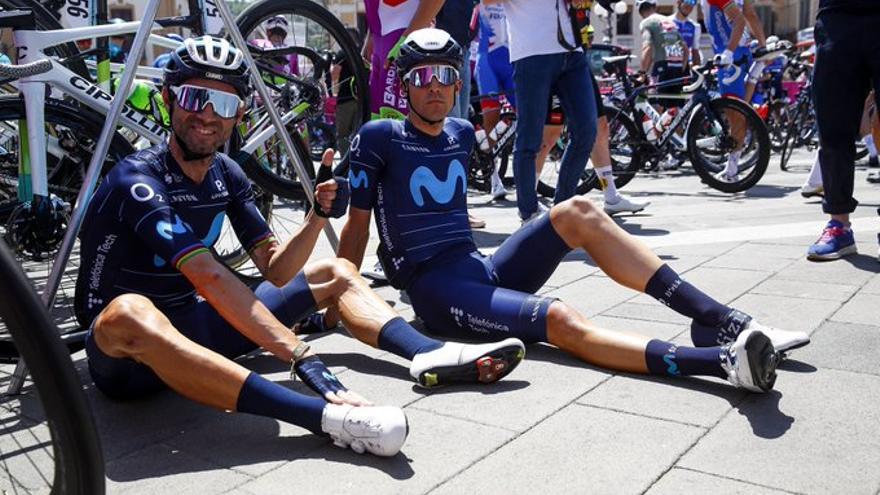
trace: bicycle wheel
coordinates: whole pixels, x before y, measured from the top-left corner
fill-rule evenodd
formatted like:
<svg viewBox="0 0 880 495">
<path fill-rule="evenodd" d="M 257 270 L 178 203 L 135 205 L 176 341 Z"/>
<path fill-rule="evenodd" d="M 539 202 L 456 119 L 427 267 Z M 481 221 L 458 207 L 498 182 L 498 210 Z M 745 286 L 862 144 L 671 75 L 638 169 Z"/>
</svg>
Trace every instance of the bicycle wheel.
<svg viewBox="0 0 880 495">
<path fill-rule="evenodd" d="M 102 118 L 82 107 L 49 98 L 45 106 L 45 132 L 47 140 L 47 170 L 50 183 L 50 199 L 41 203 L 42 209 L 35 204 L 19 202 L 16 191 L 18 184 L 18 163 L 22 150 L 20 146 L 19 123 L 25 119 L 25 110 L 21 99 L 16 96 L 0 96 L 0 195 L 6 210 L 0 232 L 22 264 L 34 287 L 42 293 L 68 223 L 70 207 L 75 201 L 95 145 L 103 123 Z M 51 309 L 53 323 L 65 333 L 78 329 L 73 309 L 73 294 L 79 266 L 78 246 L 64 269 L 56 302 Z M 107 170 L 134 150 L 118 133 L 113 138 L 102 169 Z M 9 335 L 0 335 L 0 341 L 8 341 Z"/>
<path fill-rule="evenodd" d="M 315 117 L 323 114 L 323 104 L 331 94 L 336 94 L 343 85 L 350 87 L 357 103 L 355 114 L 359 120 L 353 128 L 354 134 L 369 117 L 367 73 L 355 44 L 343 26 L 332 14 L 319 4 L 308 0 L 262 0 L 251 4 L 237 17 L 236 22 L 244 38 L 253 46 L 266 39 L 264 24 L 268 18 L 283 16 L 291 27 L 286 43 L 296 48 L 289 65 L 300 82 L 279 81 L 277 57 L 271 57 L 256 47 L 251 50 L 258 64 L 263 80 L 269 83 L 275 106 L 284 112 L 306 101 L 309 105 L 308 116 Z M 301 189 L 294 170 L 279 140 L 270 138 L 254 155 L 255 162 L 264 169 L 263 177 L 274 175 L 279 177 L 266 183 L 269 187 L 284 186 L 269 190 L 274 194 L 292 199 L 302 199 Z M 330 53 L 344 72 L 353 76 L 328 83 L 330 67 L 329 63 Z M 308 169 L 315 169 L 309 146 L 304 146 L 305 153 L 296 152 Z M 288 124 L 288 134 L 295 135 L 305 130 L 303 124 Z M 256 111 L 251 123 L 260 123 L 264 114 Z"/>
<path fill-rule="evenodd" d="M 800 133 L 798 129 L 798 122 L 802 112 L 799 104 L 791 116 L 783 136 L 780 152 L 780 168 L 784 171 L 788 170 L 788 162 L 798 141 L 798 137 Z"/>
<path fill-rule="evenodd" d="M 634 178 L 638 170 L 642 167 L 643 159 L 640 142 L 641 136 L 638 128 L 629 115 L 614 107 L 605 106 L 605 111 L 609 124 L 609 149 L 612 165 L 612 170 L 616 188 L 621 189 Z M 591 188 L 600 188 L 598 178 L 594 168 L 590 167 L 586 170 L 587 178 L 583 181 L 589 184 Z"/>
<path fill-rule="evenodd" d="M 0 0 L 0 10 L 16 10 L 27 9 L 33 11 L 36 28 L 41 31 L 63 29 L 56 14 L 52 12 L 65 4 L 47 0 L 43 2 L 32 0 Z M 74 42 L 67 42 L 50 48 L 45 51 L 48 55 L 66 59 L 81 53 Z M 82 77 L 90 78 L 89 72 L 83 60 L 77 59 L 65 64 L 68 68 Z"/>
<path fill-rule="evenodd" d="M 707 185 L 719 191 L 731 193 L 745 191 L 755 185 L 765 173 L 770 157 L 770 143 L 767 129 L 762 120 L 752 107 L 736 99 L 723 97 L 711 101 L 711 114 L 703 107 L 699 108 L 692 119 L 687 131 L 687 147 L 693 168 Z M 740 150 L 739 179 L 730 183 L 714 176 L 724 169 L 731 153 Z M 743 134 L 739 139 L 731 133 L 732 122 L 742 124 Z"/>
<path fill-rule="evenodd" d="M 28 364 L 32 383 L 25 387 L 23 396 L 5 396 L 0 406 L 4 419 L 0 428 L 0 459 L 4 476 L 0 476 L 0 493 L 26 493 L 47 492 L 63 494 L 99 495 L 105 493 L 104 461 L 93 417 L 69 356 L 42 304 L 6 245 L 0 240 L 0 325 L 0 331 L 11 334 L 15 344 Z"/>
</svg>

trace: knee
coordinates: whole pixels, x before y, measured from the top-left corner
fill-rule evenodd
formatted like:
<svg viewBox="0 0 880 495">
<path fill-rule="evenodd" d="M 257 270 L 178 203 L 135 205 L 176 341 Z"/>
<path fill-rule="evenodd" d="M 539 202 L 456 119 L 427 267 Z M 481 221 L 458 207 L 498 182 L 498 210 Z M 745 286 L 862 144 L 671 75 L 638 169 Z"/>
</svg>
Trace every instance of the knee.
<svg viewBox="0 0 880 495">
<path fill-rule="evenodd" d="M 607 221 L 608 217 L 589 199 L 583 196 L 575 196 L 553 207 L 551 219 L 554 225 L 559 225 L 564 227 L 569 226 L 582 231 L 588 231 L 594 227 L 598 227 L 603 221 Z"/>
<path fill-rule="evenodd" d="M 333 294 L 338 296 L 351 286 L 355 278 L 359 276 L 357 267 L 347 259 L 339 258 L 329 258 L 318 262 L 313 266 L 313 270 L 314 277 L 309 276 L 309 282 L 318 284 L 330 287 Z"/>
<path fill-rule="evenodd" d="M 584 325 L 578 324 L 584 319 L 576 310 L 564 302 L 557 300 L 550 305 L 547 312 L 547 321 L 548 329 L 560 330 L 564 330 L 566 335 L 573 331 L 585 329 Z M 557 331 L 552 333 L 558 335 Z"/>
<path fill-rule="evenodd" d="M 149 299 L 143 296 L 134 294 L 124 294 L 112 300 L 97 318 L 93 327 L 95 341 L 99 348 L 109 355 L 116 357 L 137 355 L 147 348 L 162 340 L 163 329 L 170 325 L 167 319 L 153 304 Z"/>
</svg>

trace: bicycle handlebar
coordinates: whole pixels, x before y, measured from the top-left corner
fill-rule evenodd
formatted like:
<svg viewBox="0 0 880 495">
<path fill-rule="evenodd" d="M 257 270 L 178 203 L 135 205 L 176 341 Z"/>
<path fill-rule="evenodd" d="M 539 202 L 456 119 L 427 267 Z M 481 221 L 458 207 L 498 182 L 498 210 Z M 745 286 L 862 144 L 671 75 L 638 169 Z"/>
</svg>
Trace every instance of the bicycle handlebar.
<svg viewBox="0 0 880 495">
<path fill-rule="evenodd" d="M 5 79 L 19 79 L 25 77 L 33 76 L 47 72 L 52 69 L 52 62 L 46 59 L 42 59 L 26 64 L 19 65 L 11 64 L 0 64 L 0 75 Z"/>
</svg>

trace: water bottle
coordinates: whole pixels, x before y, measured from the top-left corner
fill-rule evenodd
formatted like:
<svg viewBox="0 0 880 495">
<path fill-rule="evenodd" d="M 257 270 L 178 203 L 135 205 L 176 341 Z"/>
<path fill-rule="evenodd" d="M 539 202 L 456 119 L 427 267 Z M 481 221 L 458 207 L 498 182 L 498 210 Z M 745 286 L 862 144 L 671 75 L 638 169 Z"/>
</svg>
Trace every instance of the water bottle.
<svg viewBox="0 0 880 495">
<path fill-rule="evenodd" d="M 676 107 L 672 107 L 664 112 L 657 122 L 655 128 L 658 135 L 661 135 L 672 122 L 676 115 L 678 110 Z"/>
<path fill-rule="evenodd" d="M 488 143 L 487 135 L 485 130 L 481 128 L 475 131 L 475 138 L 480 150 L 487 153 L 490 151 L 489 141 Z"/>
<path fill-rule="evenodd" d="M 502 135 L 508 130 L 509 124 L 504 120 L 500 120 L 497 124 L 492 130 L 489 134 L 489 138 L 493 142 L 497 142 Z"/>
<path fill-rule="evenodd" d="M 647 113 L 644 113 L 642 121 L 643 129 L 647 139 L 650 141 L 656 141 L 657 135 L 653 121 Z"/>
</svg>

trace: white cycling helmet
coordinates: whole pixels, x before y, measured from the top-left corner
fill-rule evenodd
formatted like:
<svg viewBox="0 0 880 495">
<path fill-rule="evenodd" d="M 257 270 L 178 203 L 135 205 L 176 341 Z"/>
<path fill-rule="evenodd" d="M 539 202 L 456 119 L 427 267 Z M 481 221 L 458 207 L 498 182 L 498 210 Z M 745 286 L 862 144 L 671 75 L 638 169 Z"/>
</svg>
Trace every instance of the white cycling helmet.
<svg viewBox="0 0 880 495">
<path fill-rule="evenodd" d="M 271 33 L 273 31 L 281 31 L 286 38 L 289 31 L 289 23 L 287 19 L 282 15 L 277 15 L 270 18 L 265 22 L 265 28 L 267 33 Z"/>
</svg>

